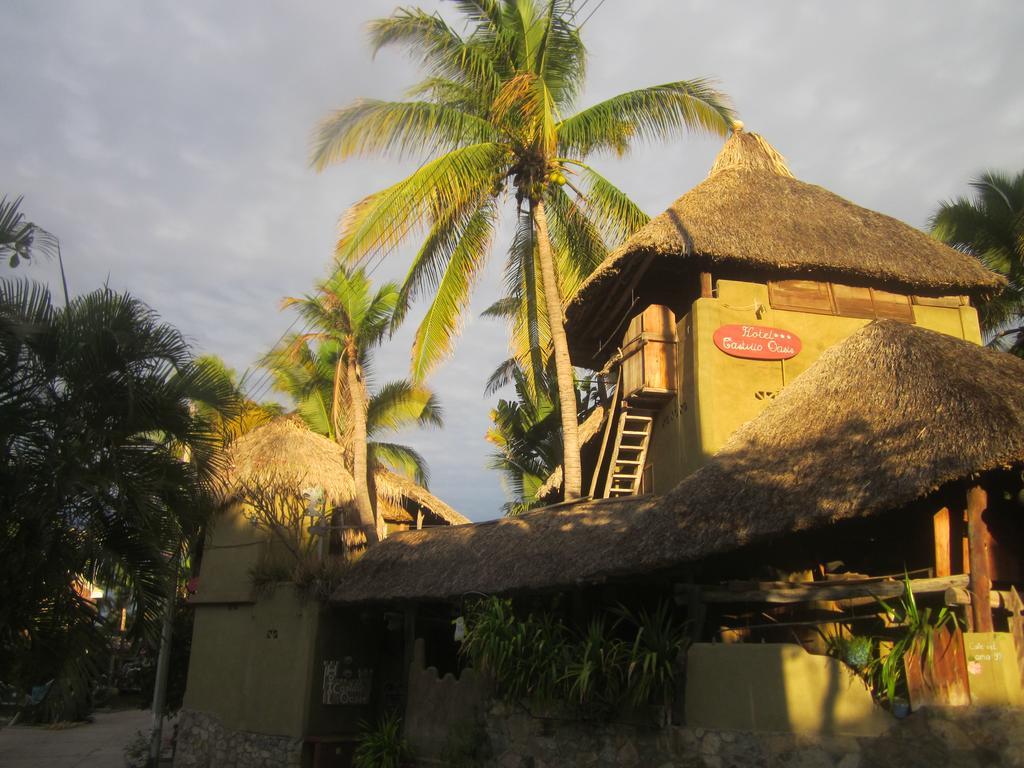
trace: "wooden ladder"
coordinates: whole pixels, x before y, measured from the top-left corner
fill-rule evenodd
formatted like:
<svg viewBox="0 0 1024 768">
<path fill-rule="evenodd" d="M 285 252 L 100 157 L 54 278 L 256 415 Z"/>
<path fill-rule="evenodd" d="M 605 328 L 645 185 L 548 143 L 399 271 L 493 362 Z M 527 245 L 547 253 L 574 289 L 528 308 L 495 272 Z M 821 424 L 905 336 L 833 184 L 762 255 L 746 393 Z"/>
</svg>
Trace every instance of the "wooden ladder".
<svg viewBox="0 0 1024 768">
<path fill-rule="evenodd" d="M 604 498 L 633 495 L 638 494 L 643 474 L 653 421 L 652 417 L 623 410 L 620 417 L 604 491 Z"/>
</svg>

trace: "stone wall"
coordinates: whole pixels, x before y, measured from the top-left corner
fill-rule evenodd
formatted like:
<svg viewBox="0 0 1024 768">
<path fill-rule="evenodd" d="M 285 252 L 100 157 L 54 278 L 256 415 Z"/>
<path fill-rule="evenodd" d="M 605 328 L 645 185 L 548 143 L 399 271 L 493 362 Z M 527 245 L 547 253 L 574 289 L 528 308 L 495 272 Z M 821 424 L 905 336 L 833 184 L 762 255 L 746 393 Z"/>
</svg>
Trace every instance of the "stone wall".
<svg viewBox="0 0 1024 768">
<path fill-rule="evenodd" d="M 174 768 L 300 768 L 302 752 L 302 739 L 235 730 L 224 727 L 218 718 L 212 715 L 196 711 L 184 709 L 179 713 Z"/>
<path fill-rule="evenodd" d="M 534 717 L 500 703 L 491 704 L 484 718 L 492 758 L 484 764 L 489 768 L 669 768 L 929 768 L 952 766 L 959 768 L 1024 768 L 1024 709 L 976 707 L 920 710 L 902 721 L 893 720 L 892 727 L 880 737 L 814 736 L 780 733 L 713 730 L 683 726 L 661 728 L 612 723 L 588 724 L 570 720 Z"/>
</svg>

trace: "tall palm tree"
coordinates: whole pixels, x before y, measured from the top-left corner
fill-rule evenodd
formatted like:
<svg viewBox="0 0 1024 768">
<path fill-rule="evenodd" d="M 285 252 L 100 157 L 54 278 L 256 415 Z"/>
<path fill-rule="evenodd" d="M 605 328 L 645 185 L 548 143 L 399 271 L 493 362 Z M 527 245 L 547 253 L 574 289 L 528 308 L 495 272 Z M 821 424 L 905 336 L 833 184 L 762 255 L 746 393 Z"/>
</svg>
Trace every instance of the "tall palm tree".
<svg viewBox="0 0 1024 768">
<path fill-rule="evenodd" d="M 282 307 L 295 307 L 310 330 L 293 337 L 289 354 L 298 361 L 311 341 L 328 347 L 327 356 L 333 356 L 334 371 L 330 381 L 331 386 L 328 425 L 337 442 L 344 446 L 351 457 L 351 467 L 356 489 L 356 506 L 362 526 L 371 542 L 379 539 L 375 508 L 370 492 L 367 421 L 369 400 L 364 376 L 370 353 L 390 332 L 400 292 L 396 283 L 386 283 L 373 292 L 371 281 L 364 270 L 340 267 L 326 280 L 318 284 L 316 293 L 300 298 L 287 297 Z"/>
<path fill-rule="evenodd" d="M 983 330 L 992 336 L 991 342 L 999 346 L 1007 346 L 1016 354 L 1024 356 L 1024 328 L 1020 325 L 1024 316 L 1024 170 L 1014 176 L 996 172 L 987 172 L 969 182 L 975 194 L 972 198 L 961 197 L 941 204 L 931 221 L 932 233 L 942 241 L 979 259 L 984 265 L 1007 278 L 1007 284 L 1001 293 L 979 304 L 978 309 Z"/>
<path fill-rule="evenodd" d="M 64 309 L 54 309 L 48 289 L 28 281 L 0 281 L 0 532 L 0 678 L 34 686 L 54 678 L 44 718 L 81 716 L 104 649 L 105 636 L 93 610 L 75 586 L 85 580 L 121 587 L 131 593 L 135 634 L 153 638 L 173 573 L 171 555 L 193 538 L 211 506 L 209 490 L 216 470 L 217 442 L 209 425 L 197 417 L 190 406 L 195 399 L 231 409 L 230 393 L 215 376 L 193 362 L 186 340 L 135 298 L 103 289 L 75 299 Z"/>
<path fill-rule="evenodd" d="M 386 465 L 426 488 L 429 483 L 429 471 L 425 459 L 411 447 L 386 441 L 382 438 L 391 432 L 412 426 L 443 426 L 441 407 L 436 396 L 426 387 L 407 380 L 398 380 L 387 383 L 368 395 L 366 419 L 368 467 L 371 473 Z M 332 341 L 322 341 L 315 346 L 307 342 L 298 342 L 291 336 L 266 357 L 263 364 L 272 372 L 276 389 L 290 397 L 303 421 L 313 431 L 335 441 L 347 431 L 336 429 L 331 416 L 331 405 L 334 388 L 333 382 L 341 347 Z M 364 378 L 370 378 L 366 373 L 368 356 L 364 355 Z"/>
<path fill-rule="evenodd" d="M 357 155 L 426 153 L 429 160 L 407 178 L 360 201 L 343 216 L 336 256 L 348 264 L 397 244 L 414 232 L 426 230 L 426 237 L 409 270 L 401 292 L 398 317 L 418 295 L 433 295 L 412 347 L 412 372 L 419 380 L 450 351 L 472 289 L 486 261 L 499 215 L 499 203 L 512 195 L 522 213 L 509 269 L 524 285 L 535 316 L 524 324 L 536 328 L 539 315 L 546 317 L 557 374 L 567 499 L 580 496 L 580 469 L 572 367 L 564 331 L 563 302 L 606 255 L 608 245 L 624 238 L 647 220 L 643 213 L 618 189 L 584 161 L 593 153 L 607 151 L 623 154 L 634 140 L 665 139 L 687 129 L 726 134 L 733 116 L 724 96 L 705 80 L 680 81 L 624 93 L 573 114 L 584 81 L 586 58 L 571 0 L 460 0 L 457 4 L 468 26 L 462 35 L 438 15 L 405 8 L 370 25 L 373 49 L 395 44 L 406 47 L 423 64 L 429 75 L 409 91 L 410 101 L 392 102 L 364 99 L 331 114 L 320 124 L 311 159 L 317 169 Z"/>
</svg>

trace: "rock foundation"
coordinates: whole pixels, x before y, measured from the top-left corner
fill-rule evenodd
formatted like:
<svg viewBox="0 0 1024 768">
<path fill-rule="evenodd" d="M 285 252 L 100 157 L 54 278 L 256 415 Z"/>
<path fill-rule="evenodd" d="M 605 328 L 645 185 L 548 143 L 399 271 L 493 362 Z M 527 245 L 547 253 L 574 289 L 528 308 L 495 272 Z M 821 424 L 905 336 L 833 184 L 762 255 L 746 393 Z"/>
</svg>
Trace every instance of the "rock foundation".
<svg viewBox="0 0 1024 768">
<path fill-rule="evenodd" d="M 959 768 L 1024 768 L 1024 710 L 1005 708 L 924 709 L 901 721 L 894 721 L 890 731 L 879 737 L 820 736 L 711 730 L 682 726 L 659 728 L 620 724 L 595 724 L 531 717 L 498 703 L 491 706 L 484 719 L 492 756 L 486 768 L 561 768 L 568 765 L 583 768 L 906 768 L 948 766 Z"/>
<path fill-rule="evenodd" d="M 197 711 L 183 710 L 179 713 L 174 768 L 300 768 L 303 740 L 289 737 L 234 730 L 224 727 L 217 717 Z"/>
</svg>

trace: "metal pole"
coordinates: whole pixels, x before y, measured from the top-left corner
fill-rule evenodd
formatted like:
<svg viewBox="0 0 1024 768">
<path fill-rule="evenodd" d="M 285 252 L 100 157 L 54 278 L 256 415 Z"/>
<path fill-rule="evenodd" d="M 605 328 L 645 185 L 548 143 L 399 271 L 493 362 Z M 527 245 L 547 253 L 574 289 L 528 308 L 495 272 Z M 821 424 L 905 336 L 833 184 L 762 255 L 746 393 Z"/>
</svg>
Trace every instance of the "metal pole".
<svg viewBox="0 0 1024 768">
<path fill-rule="evenodd" d="M 149 759 L 150 768 L 158 768 L 161 750 L 162 729 L 166 700 L 174 614 L 179 566 L 179 553 L 173 555 L 171 579 L 167 595 L 167 603 L 163 621 L 152 705 L 152 726 Z"/>
</svg>

